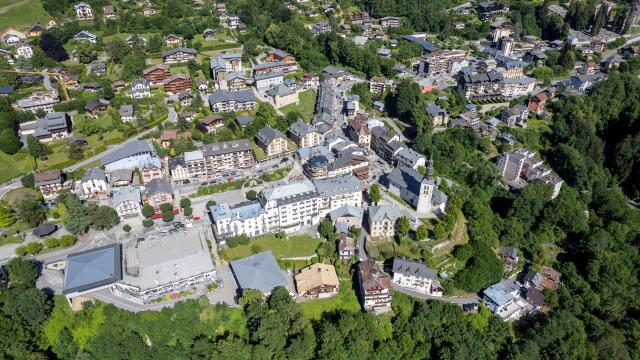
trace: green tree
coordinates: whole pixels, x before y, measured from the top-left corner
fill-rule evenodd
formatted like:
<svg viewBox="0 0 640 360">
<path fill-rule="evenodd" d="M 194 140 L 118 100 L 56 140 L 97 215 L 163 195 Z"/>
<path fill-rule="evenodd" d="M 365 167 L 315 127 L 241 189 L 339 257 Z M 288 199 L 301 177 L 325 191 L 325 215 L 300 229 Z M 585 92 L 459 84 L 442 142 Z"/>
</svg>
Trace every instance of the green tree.
<svg viewBox="0 0 640 360">
<path fill-rule="evenodd" d="M 403 216 L 398 219 L 397 226 L 398 234 L 402 236 L 405 236 L 411 229 L 409 219 L 405 216 Z"/>
<path fill-rule="evenodd" d="M 34 189 L 35 187 L 35 180 L 34 175 L 33 173 L 29 173 L 21 178 L 21 183 L 24 187 Z"/>
<path fill-rule="evenodd" d="M 150 36 L 148 43 L 148 51 L 153 54 L 160 53 L 162 50 L 164 43 L 164 42 L 162 38 L 159 34 L 154 34 Z"/>
<path fill-rule="evenodd" d="M 83 159 L 84 157 L 84 151 L 82 146 L 78 144 L 74 143 L 70 145 L 69 145 L 67 149 L 68 151 L 68 156 L 70 160 L 74 160 L 78 161 Z"/>
<path fill-rule="evenodd" d="M 370 201 L 375 204 L 376 204 L 380 201 L 382 196 L 379 184 L 375 183 L 376 184 L 373 184 L 369 190 L 368 196 Z"/>
<path fill-rule="evenodd" d="M 2 228 L 6 228 L 10 226 L 16 222 L 16 218 L 12 211 L 9 207 L 5 206 L 2 204 L 0 204 L 0 227 Z"/>
<path fill-rule="evenodd" d="M 118 37 L 114 37 L 111 41 L 106 47 L 107 53 L 110 59 L 116 63 L 121 63 L 124 58 L 129 54 L 130 49 L 126 41 Z"/>
<path fill-rule="evenodd" d="M 77 239 L 77 237 L 76 236 L 67 234 L 62 236 L 59 241 L 59 245 L 62 247 L 68 247 L 72 246 L 76 243 Z"/>
<path fill-rule="evenodd" d="M 18 152 L 21 147 L 21 143 L 14 130 L 6 128 L 0 132 L 0 151 L 4 152 L 5 154 L 12 155 Z"/>
<path fill-rule="evenodd" d="M 126 79 L 131 80 L 141 77 L 142 73 L 146 66 L 144 57 L 133 55 L 128 55 L 122 60 L 123 66 L 122 74 Z"/>
<path fill-rule="evenodd" d="M 142 213 L 145 218 L 150 218 L 155 212 L 154 208 L 150 205 L 148 204 L 144 204 L 144 205 L 142 208 Z"/>
<path fill-rule="evenodd" d="M 95 210 L 91 212 L 91 226 L 98 230 L 104 230 L 109 229 L 117 225 L 120 221 L 119 215 L 117 213 L 114 209 L 108 206 L 98 206 Z"/>
<path fill-rule="evenodd" d="M 319 230 L 320 235 L 326 240 L 330 241 L 331 242 L 335 241 L 337 236 L 334 230 L 334 227 L 330 219 L 326 219 L 321 222 L 321 223 L 318 230 Z"/>
<path fill-rule="evenodd" d="M 165 212 L 167 213 L 163 213 L 163 217 L 162 218 L 164 222 L 170 222 L 174 220 L 174 214 L 171 212 Z"/>
<path fill-rule="evenodd" d="M 127 224 L 126 224 L 122 227 L 123 231 L 126 231 L 124 232 L 129 233 L 131 230 L 131 226 Z"/>
<path fill-rule="evenodd" d="M 21 287 L 33 287 L 38 277 L 38 272 L 35 264 L 33 261 L 22 258 L 13 258 L 5 266 L 7 273 L 10 287 L 16 286 Z"/>
<path fill-rule="evenodd" d="M 418 227 L 416 230 L 416 238 L 419 240 L 424 240 L 428 238 L 428 231 L 426 225 L 422 224 L 418 226 Z"/>
<path fill-rule="evenodd" d="M 152 219 L 144 219 L 143 222 L 143 226 L 147 228 L 153 226 L 154 222 Z"/>
<path fill-rule="evenodd" d="M 248 200 L 252 200 L 252 201 L 257 199 L 257 194 L 255 190 L 249 190 L 245 195 L 247 199 Z"/>
<path fill-rule="evenodd" d="M 189 198 L 185 197 L 180 200 L 180 207 L 182 208 L 186 208 L 191 207 L 191 200 Z"/>
<path fill-rule="evenodd" d="M 36 138 L 32 135 L 27 135 L 27 144 L 29 152 L 36 159 L 50 154 L 52 153 L 51 149 L 46 144 L 42 143 Z"/>
<path fill-rule="evenodd" d="M 68 216 L 64 219 L 64 224 L 66 228 L 70 233 L 75 235 L 82 234 L 86 233 L 89 229 L 92 223 L 92 218 L 88 215 L 84 206 L 75 195 L 70 196 L 64 201 L 68 209 Z"/>
<path fill-rule="evenodd" d="M 84 64 L 88 64 L 97 58 L 97 52 L 94 44 L 85 41 L 80 43 L 76 48 L 76 55 L 80 63 Z"/>
<path fill-rule="evenodd" d="M 21 222 L 26 224 L 31 227 L 37 226 L 43 222 L 46 218 L 46 211 L 41 201 L 37 200 L 34 196 L 28 195 L 23 198 L 17 205 L 17 215 Z"/>
</svg>

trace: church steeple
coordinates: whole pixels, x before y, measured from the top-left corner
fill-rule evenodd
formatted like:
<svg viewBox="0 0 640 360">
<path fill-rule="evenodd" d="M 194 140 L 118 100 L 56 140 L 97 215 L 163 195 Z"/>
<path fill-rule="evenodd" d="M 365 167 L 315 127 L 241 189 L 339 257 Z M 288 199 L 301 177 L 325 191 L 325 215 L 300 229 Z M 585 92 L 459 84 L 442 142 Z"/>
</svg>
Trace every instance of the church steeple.
<svg viewBox="0 0 640 360">
<path fill-rule="evenodd" d="M 425 179 L 429 180 L 433 180 L 433 157 L 431 153 L 431 155 L 428 163 L 427 170 L 425 173 Z"/>
</svg>

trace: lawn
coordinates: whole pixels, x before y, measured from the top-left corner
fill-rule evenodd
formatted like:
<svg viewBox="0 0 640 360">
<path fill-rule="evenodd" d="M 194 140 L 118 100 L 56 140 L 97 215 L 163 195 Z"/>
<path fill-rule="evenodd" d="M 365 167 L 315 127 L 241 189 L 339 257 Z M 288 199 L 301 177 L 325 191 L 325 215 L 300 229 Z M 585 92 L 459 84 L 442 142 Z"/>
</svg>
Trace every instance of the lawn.
<svg viewBox="0 0 640 360">
<path fill-rule="evenodd" d="M 286 177 L 292 169 L 294 167 L 291 166 L 284 168 L 268 173 L 260 175 L 260 179 L 269 182 L 280 180 Z"/>
<path fill-rule="evenodd" d="M 339 294 L 333 297 L 327 299 L 309 300 L 300 303 L 301 309 L 304 315 L 311 320 L 319 320 L 323 312 L 329 312 L 335 310 L 343 310 L 356 312 L 360 311 L 360 304 L 356 295 L 355 289 L 353 289 L 353 282 L 349 281 L 341 281 Z"/>
<path fill-rule="evenodd" d="M 305 121 L 309 122 L 313 117 L 315 109 L 316 97 L 316 91 L 312 89 L 299 93 L 299 105 L 293 104 L 287 105 L 281 108 L 281 112 L 288 113 L 295 111 L 297 111 L 301 113 Z"/>
<path fill-rule="evenodd" d="M 34 167 L 33 159 L 26 151 L 21 151 L 14 155 L 10 155 L 0 152 L 0 167 L 2 170 L 0 173 L 0 183 L 5 182 L 13 178 L 24 174 L 32 170 Z"/>
<path fill-rule="evenodd" d="M 22 187 L 11 191 L 5 194 L 2 200 L 6 201 L 8 204 L 14 206 L 24 198 L 25 196 L 30 195 L 36 196 L 37 192 L 34 189 Z"/>
<path fill-rule="evenodd" d="M 200 187 L 197 191 L 189 196 L 193 198 L 223 192 L 240 189 L 245 181 L 240 180 L 236 181 L 220 184 L 203 187 Z"/>
<path fill-rule="evenodd" d="M 246 257 L 261 251 L 270 250 L 276 259 L 310 256 L 314 254 L 316 249 L 322 241 L 321 239 L 314 239 L 307 235 L 298 235 L 290 237 L 286 239 L 278 239 L 272 234 L 253 239 L 248 245 L 240 245 L 233 248 L 225 248 L 221 253 L 223 258 L 230 261 Z"/>
<path fill-rule="evenodd" d="M 15 27 L 20 29 L 18 30 L 25 30 L 36 23 L 45 24 L 49 17 L 48 15 L 42 6 L 40 0 L 0 0 L 0 29 L 4 29 L 8 27 Z"/>
<path fill-rule="evenodd" d="M 252 140 L 252 145 L 256 159 L 259 161 L 266 159 L 266 155 L 262 149 L 253 141 Z"/>
</svg>

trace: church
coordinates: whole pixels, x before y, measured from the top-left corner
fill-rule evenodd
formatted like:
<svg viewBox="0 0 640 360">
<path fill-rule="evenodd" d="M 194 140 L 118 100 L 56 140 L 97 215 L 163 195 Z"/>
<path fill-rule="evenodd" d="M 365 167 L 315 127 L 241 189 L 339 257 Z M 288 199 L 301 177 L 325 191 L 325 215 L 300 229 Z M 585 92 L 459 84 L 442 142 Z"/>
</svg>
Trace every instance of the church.
<svg viewBox="0 0 640 360">
<path fill-rule="evenodd" d="M 408 203 L 415 207 L 417 213 L 427 215 L 432 213 L 436 215 L 441 215 L 445 213 L 448 196 L 441 191 L 437 187 L 436 181 L 433 176 L 433 162 L 431 158 L 424 176 L 423 176 L 415 170 L 411 168 L 402 166 L 396 167 L 388 176 L 388 187 L 389 191 L 399 196 Z"/>
</svg>

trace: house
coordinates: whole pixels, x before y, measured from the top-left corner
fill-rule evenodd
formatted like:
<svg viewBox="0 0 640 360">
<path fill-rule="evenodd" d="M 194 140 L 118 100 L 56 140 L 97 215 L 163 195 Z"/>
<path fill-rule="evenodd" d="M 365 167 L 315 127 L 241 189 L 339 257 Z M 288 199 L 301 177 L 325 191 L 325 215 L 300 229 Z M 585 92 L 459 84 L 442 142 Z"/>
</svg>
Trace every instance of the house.
<svg viewBox="0 0 640 360">
<path fill-rule="evenodd" d="M 542 282 L 544 281 L 544 277 L 541 273 L 532 271 L 528 271 L 523 277 L 522 279 L 522 283 L 525 288 L 534 288 L 541 289 L 542 287 Z"/>
<path fill-rule="evenodd" d="M 40 190 L 43 196 L 44 200 L 54 200 L 59 194 L 62 189 L 65 188 L 65 183 L 63 173 L 59 170 L 50 170 L 46 171 L 37 171 L 34 176 L 36 189 Z"/>
<path fill-rule="evenodd" d="M 116 14 L 112 5 L 107 5 L 103 6 L 103 12 L 105 19 L 110 20 L 116 20 Z"/>
<path fill-rule="evenodd" d="M 307 147 L 311 147 L 319 145 L 324 141 L 324 136 L 313 126 L 306 123 L 300 119 L 290 125 L 289 132 L 290 138 L 297 144 L 299 148 Z"/>
<path fill-rule="evenodd" d="M 171 179 L 174 183 L 183 183 L 191 178 L 191 175 L 186 165 L 185 160 L 183 156 L 178 156 L 176 157 L 169 158 L 168 162 L 168 166 L 169 172 Z"/>
<path fill-rule="evenodd" d="M 239 115 L 236 119 L 236 123 L 243 129 L 253 121 L 253 119 L 251 116 L 245 115 Z"/>
<path fill-rule="evenodd" d="M 167 46 L 171 46 L 180 45 L 182 42 L 182 38 L 174 34 L 170 34 L 165 37 L 165 42 Z"/>
<path fill-rule="evenodd" d="M 147 141 L 137 140 L 125 144 L 114 151 L 105 155 L 100 159 L 107 172 L 123 169 L 132 169 L 137 168 L 142 160 L 156 155 L 152 147 Z"/>
<path fill-rule="evenodd" d="M 155 179 L 163 179 L 162 163 L 159 157 L 150 157 L 141 159 L 138 168 L 140 172 L 140 176 L 142 184 L 146 184 Z"/>
<path fill-rule="evenodd" d="M 32 135 L 42 142 L 49 142 L 68 138 L 71 132 L 71 123 L 69 115 L 64 112 L 51 112 L 46 114 L 43 118 L 32 121 L 21 123 L 19 126 L 19 134 L 24 140 L 28 135 Z"/>
<path fill-rule="evenodd" d="M 543 293 L 539 289 L 531 287 L 525 290 L 525 298 L 527 302 L 533 306 L 532 311 L 539 310 L 545 306 L 545 297 Z"/>
<path fill-rule="evenodd" d="M 136 187 L 126 186 L 113 191 L 112 195 L 111 204 L 122 220 L 127 218 L 136 217 L 141 214 L 141 199 L 140 190 Z"/>
<path fill-rule="evenodd" d="M 267 60 L 273 62 L 273 61 L 280 62 L 295 62 L 296 60 L 294 56 L 284 51 L 277 49 L 271 49 L 267 54 Z"/>
<path fill-rule="evenodd" d="M 351 260 L 351 258 L 357 254 L 357 250 L 354 239 L 350 237 L 346 234 L 341 234 L 339 238 L 338 245 L 338 252 L 339 256 L 342 261 L 347 261 Z"/>
<path fill-rule="evenodd" d="M 119 188 L 131 185 L 133 181 L 133 171 L 129 169 L 118 169 L 120 170 L 115 170 L 108 173 L 109 184 L 110 184 L 112 188 Z"/>
<path fill-rule="evenodd" d="M 235 16 L 229 16 L 227 19 L 226 25 L 230 28 L 232 29 L 236 29 L 239 25 L 240 24 L 240 20 L 239 17 Z"/>
<path fill-rule="evenodd" d="M 368 209 L 368 218 L 369 233 L 372 238 L 390 238 L 394 236 L 396 232 L 396 221 L 402 216 L 400 212 L 396 207 L 388 205 L 382 205 L 378 206 L 370 206 Z"/>
<path fill-rule="evenodd" d="M 349 13 L 349 16 L 352 23 L 356 23 L 365 21 L 369 21 L 371 20 L 370 16 L 367 12 L 363 11 L 358 11 L 360 12 L 353 12 Z"/>
<path fill-rule="evenodd" d="M 154 178 L 145 184 L 145 194 L 146 202 L 150 205 L 155 209 L 159 209 L 161 204 L 168 203 L 173 205 L 173 195 L 171 185 L 161 178 Z"/>
<path fill-rule="evenodd" d="M 264 251 L 251 256 L 230 262 L 230 266 L 236 281 L 241 290 L 248 289 L 253 289 L 268 294 L 276 287 L 286 287 L 287 281 L 275 259 L 270 251 Z"/>
<path fill-rule="evenodd" d="M 158 64 L 150 67 L 143 70 L 143 78 L 152 84 L 158 84 L 162 83 L 171 76 L 170 67 L 162 64 Z"/>
<path fill-rule="evenodd" d="M 191 92 L 191 88 L 186 90 L 178 94 L 178 100 L 181 106 L 185 107 L 191 105 L 193 101 L 193 96 Z"/>
<path fill-rule="evenodd" d="M 535 152 L 525 149 L 521 149 L 515 152 L 508 152 L 499 157 L 497 163 L 500 174 L 510 187 L 517 188 L 521 188 L 530 182 L 540 182 L 551 185 L 552 190 L 551 199 L 554 199 L 559 193 L 564 180 L 559 177 L 539 159 L 535 157 Z"/>
<path fill-rule="evenodd" d="M 87 171 L 86 175 L 82 178 L 81 185 L 85 198 L 91 199 L 96 198 L 107 198 L 109 191 L 109 186 L 107 181 L 107 177 L 104 171 L 100 168 L 96 167 L 92 167 Z"/>
<path fill-rule="evenodd" d="M 189 75 L 181 73 L 179 73 L 166 78 L 163 82 L 163 88 L 166 93 L 173 94 L 178 94 L 188 89 L 191 89 L 191 79 Z"/>
<path fill-rule="evenodd" d="M 349 228 L 353 227 L 358 228 L 362 228 L 362 222 L 364 214 L 364 209 L 360 207 L 352 206 L 348 205 L 344 205 L 334 210 L 329 213 L 329 217 L 331 220 L 333 225 L 335 226 L 339 223 L 345 223 Z"/>
<path fill-rule="evenodd" d="M 145 7 L 143 10 L 143 15 L 146 17 L 152 16 L 156 14 L 156 10 L 150 7 Z"/>
<path fill-rule="evenodd" d="M 132 82 L 131 87 L 130 96 L 135 99 L 139 99 L 151 96 L 151 86 L 150 82 L 144 79 L 140 79 Z"/>
<path fill-rule="evenodd" d="M 602 63 L 602 65 L 603 71 L 608 72 L 610 71 L 619 69 L 620 65 L 624 62 L 624 60 L 621 56 L 616 54 L 609 57 L 605 59 Z"/>
<path fill-rule="evenodd" d="M 384 273 L 372 259 L 358 263 L 358 268 L 357 275 L 359 286 L 359 296 L 362 307 L 365 311 L 369 311 L 377 313 L 381 313 L 388 312 L 391 308 L 391 304 L 392 300 L 390 290 L 391 284 L 391 280 L 388 274 Z"/>
<path fill-rule="evenodd" d="M 97 36 L 87 31 L 83 30 L 82 30 L 73 37 L 74 41 L 96 43 L 97 41 Z"/>
<path fill-rule="evenodd" d="M 544 278 L 541 285 L 543 289 L 549 289 L 556 290 L 560 284 L 561 276 L 560 272 L 552 268 L 548 267 L 542 267 L 542 273 Z"/>
<path fill-rule="evenodd" d="M 426 167 L 426 161 L 425 157 L 421 154 L 409 148 L 403 147 L 396 153 L 394 157 L 396 161 L 396 167 L 405 167 L 410 168 L 417 171 L 421 167 Z"/>
<path fill-rule="evenodd" d="M 576 75 L 572 76 L 569 82 L 570 86 L 575 89 L 583 93 L 585 93 L 592 88 L 594 84 L 606 78 L 605 74 L 600 73 L 596 73 L 591 75 Z"/>
<path fill-rule="evenodd" d="M 315 88 L 320 85 L 319 84 L 319 78 L 315 73 L 311 72 L 304 74 L 302 80 L 302 84 L 303 88 L 307 89 L 310 88 Z"/>
<path fill-rule="evenodd" d="M 288 142 L 286 137 L 279 131 L 270 127 L 271 126 L 266 126 L 259 131 L 256 136 L 256 142 L 258 146 L 262 149 L 267 157 L 278 155 L 288 150 Z"/>
<path fill-rule="evenodd" d="M 425 111 L 426 114 L 432 117 L 434 126 L 446 126 L 449 122 L 449 116 L 448 112 L 432 102 L 426 104 Z"/>
<path fill-rule="evenodd" d="M 378 155 L 386 161 L 391 163 L 394 161 L 394 157 L 398 150 L 404 146 L 399 140 L 399 136 L 392 131 L 381 126 L 376 126 L 371 129 L 372 134 L 370 146 Z"/>
<path fill-rule="evenodd" d="M 380 19 L 379 21 L 382 28 L 397 28 L 401 26 L 401 22 L 399 18 L 395 17 L 388 16 Z"/>
<path fill-rule="evenodd" d="M 428 267 L 422 262 L 407 259 L 400 257 L 394 257 L 392 266 L 393 278 L 393 282 L 401 287 L 411 289 L 421 293 L 434 296 L 442 296 L 442 289 L 438 281 L 436 281 L 436 270 Z"/>
<path fill-rule="evenodd" d="M 279 85 L 283 83 L 283 79 L 284 73 L 280 72 L 276 72 L 274 73 L 270 73 L 259 75 L 254 77 L 254 84 L 256 89 L 260 89 L 271 88 Z"/>
<path fill-rule="evenodd" d="M 134 45 L 139 46 L 146 46 L 147 42 L 146 38 L 136 33 L 134 33 L 126 38 L 125 42 L 126 41 L 128 45 L 133 47 Z"/>
<path fill-rule="evenodd" d="M 161 147 L 166 149 L 172 146 L 172 141 L 176 141 L 179 137 L 179 134 L 177 129 L 168 129 L 162 131 L 160 137 L 160 141 Z"/>
<path fill-rule="evenodd" d="M 197 79 L 196 82 L 195 81 L 197 91 L 199 91 L 201 95 L 205 96 L 207 92 L 209 87 L 207 81 L 202 79 Z"/>
<path fill-rule="evenodd" d="M 234 72 L 243 72 L 242 59 L 242 54 L 238 53 L 232 53 L 230 54 L 224 54 L 217 56 L 212 57 L 209 59 L 211 74 L 211 76 L 214 82 L 225 82 L 227 79 L 227 73 Z"/>
<path fill-rule="evenodd" d="M 13 65 L 14 63 L 13 55 L 10 51 L 3 49 L 0 48 L 0 57 L 6 61 L 9 65 Z"/>
<path fill-rule="evenodd" d="M 87 103 L 85 106 L 85 111 L 90 115 L 93 117 L 97 117 L 98 115 L 107 111 L 110 104 L 108 101 L 104 100 L 97 100 Z"/>
<path fill-rule="evenodd" d="M 120 107 L 119 112 L 119 114 L 121 121 L 126 123 L 134 120 L 135 118 L 134 108 L 132 104 L 124 104 Z"/>
<path fill-rule="evenodd" d="M 503 247 L 500 251 L 500 256 L 504 262 L 506 271 L 511 271 L 517 268 L 519 260 L 518 251 L 515 247 Z"/>
<path fill-rule="evenodd" d="M 371 131 L 368 126 L 368 120 L 365 115 L 357 114 L 349 123 L 347 129 L 347 136 L 359 146 L 359 147 L 367 149 L 370 147 L 371 139 Z"/>
<path fill-rule="evenodd" d="M 125 88 L 125 84 L 124 80 L 117 80 L 112 83 L 112 89 L 114 92 L 118 92 Z"/>
<path fill-rule="evenodd" d="M 373 93 L 381 94 L 385 91 L 386 78 L 377 76 L 375 76 L 370 79 L 369 86 L 369 91 Z"/>
<path fill-rule="evenodd" d="M 196 59 L 197 51 L 192 48 L 187 48 L 182 47 L 178 48 L 175 48 L 165 52 L 162 55 L 163 63 L 167 64 L 171 64 L 185 62 Z"/>
<path fill-rule="evenodd" d="M 524 315 L 529 310 L 526 308 L 530 307 L 526 301 L 519 296 L 520 288 L 511 281 L 505 281 L 493 285 L 483 291 L 483 299 L 486 305 L 493 314 L 500 317 L 505 321 L 512 321 L 517 319 Z"/>
<path fill-rule="evenodd" d="M 107 65 L 103 62 L 98 62 L 96 63 L 92 63 L 88 65 L 87 66 L 87 71 L 89 75 L 94 74 L 92 75 L 102 76 L 106 75 L 107 69 Z"/>
<path fill-rule="evenodd" d="M 502 113 L 501 120 L 508 126 L 512 126 L 517 125 L 523 128 L 527 126 L 527 122 L 529 115 L 529 108 L 521 104 L 518 104 Z"/>
<path fill-rule="evenodd" d="M 280 72 L 287 73 L 294 72 L 298 70 L 298 66 L 296 62 L 273 61 L 275 62 L 267 62 L 259 64 L 254 65 L 252 68 L 255 76 L 276 72 Z"/>
<path fill-rule="evenodd" d="M 298 93 L 290 88 L 283 84 L 280 84 L 272 88 L 267 91 L 266 94 L 270 99 L 276 108 L 280 108 L 290 104 L 299 104 L 299 98 Z"/>
<path fill-rule="evenodd" d="M 203 31 L 203 36 L 205 41 L 213 41 L 215 38 L 215 30 L 213 29 L 208 28 Z"/>
<path fill-rule="evenodd" d="M 548 97 L 546 93 L 545 92 L 541 92 L 528 99 L 528 104 L 527 106 L 531 113 L 532 112 L 538 114 L 540 114 L 544 112 L 544 108 L 548 99 Z"/>
<path fill-rule="evenodd" d="M 27 40 L 27 35 L 26 37 L 23 33 L 16 30 L 12 28 L 7 28 L 9 29 L 5 30 L 0 37 L 0 40 L 6 45 L 13 46 L 19 43 L 24 42 Z"/>
<path fill-rule="evenodd" d="M 431 159 L 424 176 L 419 173 L 415 170 L 401 165 L 397 167 L 387 177 L 389 191 L 399 196 L 405 201 L 413 206 L 418 214 L 428 214 L 432 213 L 441 214 L 445 213 L 448 196 L 437 188 L 436 180 L 433 176 L 433 164 Z"/>
<path fill-rule="evenodd" d="M 76 18 L 79 20 L 93 20 L 93 15 L 91 7 L 89 4 L 82 2 L 77 4 L 74 7 L 76 14 Z"/>
<path fill-rule="evenodd" d="M 316 263 L 301 269 L 299 273 L 294 276 L 298 296 L 302 298 L 312 298 L 314 299 L 327 298 L 338 294 L 339 288 L 339 280 L 334 267 L 332 265 L 320 263 Z"/>
<path fill-rule="evenodd" d="M 366 36 L 355 36 L 353 39 L 353 43 L 358 47 L 364 47 L 368 41 L 370 39 Z"/>
<path fill-rule="evenodd" d="M 21 99 L 17 101 L 18 108 L 23 111 L 29 111 L 36 112 L 39 108 L 47 112 L 53 112 L 53 105 L 58 103 L 60 100 L 59 94 L 55 91 L 43 93 L 44 92 L 36 92 L 32 94 L 28 97 Z"/>
<path fill-rule="evenodd" d="M 35 24 L 29 28 L 25 33 L 27 36 L 28 37 L 39 37 L 44 30 L 45 30 L 45 26 L 39 24 Z"/>
<path fill-rule="evenodd" d="M 252 90 L 229 91 L 227 90 L 217 90 L 209 96 L 209 104 L 213 112 L 224 112 L 244 110 L 253 110 L 256 106 L 256 98 Z"/>
<path fill-rule="evenodd" d="M 217 115 L 211 115 L 205 117 L 197 126 L 198 129 L 204 133 L 213 133 L 224 126 L 225 119 L 221 116 Z"/>
</svg>

